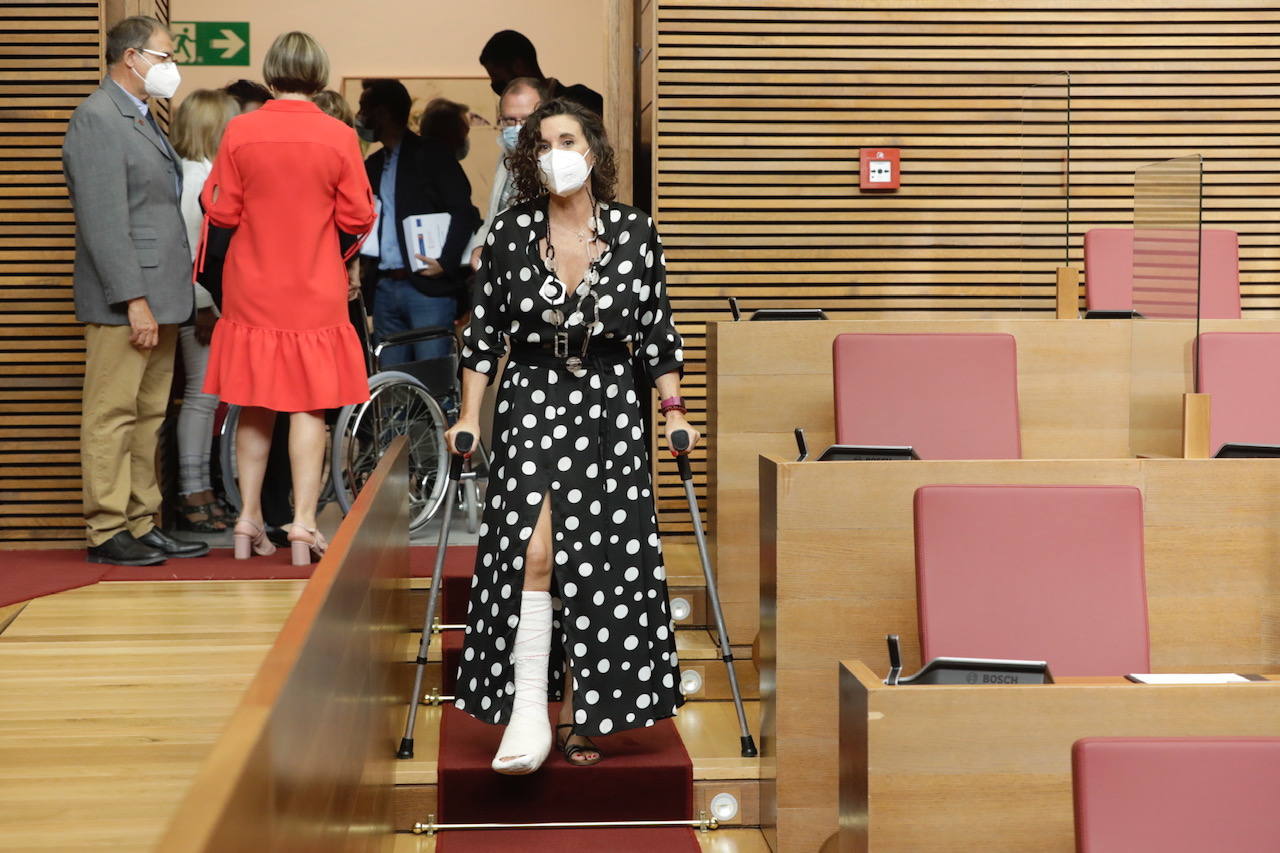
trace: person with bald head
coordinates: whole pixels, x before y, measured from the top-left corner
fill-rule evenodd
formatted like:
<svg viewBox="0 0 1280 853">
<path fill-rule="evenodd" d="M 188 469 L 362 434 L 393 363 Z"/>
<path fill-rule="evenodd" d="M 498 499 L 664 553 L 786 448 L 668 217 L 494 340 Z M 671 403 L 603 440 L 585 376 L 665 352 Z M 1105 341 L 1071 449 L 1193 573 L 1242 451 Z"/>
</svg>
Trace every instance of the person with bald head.
<svg viewBox="0 0 1280 853">
<path fill-rule="evenodd" d="M 508 158 L 515 148 L 516 141 L 527 117 L 534 112 L 543 101 L 548 99 L 548 92 L 543 81 L 530 77 L 519 77 L 510 81 L 503 90 L 498 109 L 499 143 L 503 152 L 496 165 L 488 211 L 484 221 L 473 237 L 469 247 L 470 262 L 473 269 L 478 269 L 482 250 L 495 218 L 512 203 L 515 191 L 514 182 L 507 164 Z"/>
</svg>

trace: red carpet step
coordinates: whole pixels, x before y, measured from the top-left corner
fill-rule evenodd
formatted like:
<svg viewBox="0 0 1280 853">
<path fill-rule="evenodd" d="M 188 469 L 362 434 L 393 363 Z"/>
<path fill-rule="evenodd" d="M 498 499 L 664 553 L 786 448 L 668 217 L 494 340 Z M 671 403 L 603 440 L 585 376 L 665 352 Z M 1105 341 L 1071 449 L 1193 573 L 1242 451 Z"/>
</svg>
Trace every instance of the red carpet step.
<svg viewBox="0 0 1280 853">
<path fill-rule="evenodd" d="M 442 695 L 453 695 L 463 650 L 464 636 L 464 631 L 446 631 L 441 634 L 442 659 L 441 688 Z"/>
<path fill-rule="evenodd" d="M 654 726 L 593 738 L 607 758 L 593 767 L 571 766 L 554 750 L 539 772 L 526 776 L 505 776 L 495 773 L 489 765 L 500 743 L 503 727 L 485 724 L 448 705 L 442 715 L 438 764 L 439 816 L 440 823 L 494 823 L 564 821 L 683 820 L 692 816 L 692 764 L 671 719 Z M 548 709 L 552 722 L 558 717 L 558 702 Z"/>
<path fill-rule="evenodd" d="M 476 546 L 453 545 L 447 549 L 444 567 L 444 576 L 440 602 L 440 621 L 445 624 L 462 624 L 465 620 L 477 550 Z M 419 546 L 411 548 L 411 570 L 414 577 L 430 577 L 434 567 L 437 550 L 435 546 Z M 420 590 L 424 597 L 428 594 L 427 590 Z"/>
<path fill-rule="evenodd" d="M 0 607 L 78 587 L 95 584 L 101 579 L 108 567 L 85 562 L 85 551 L 49 550 L 32 551 L 0 551 Z"/>
<path fill-rule="evenodd" d="M 524 853 L 698 853 L 700 847 L 691 828 L 651 828 L 629 829 L 606 829 L 467 831 L 445 832 L 437 836 L 437 853 L 493 853 L 497 851 L 520 851 Z"/>
<path fill-rule="evenodd" d="M 274 555 L 235 561 L 231 549 L 213 549 L 206 557 L 187 559 L 170 559 L 163 565 L 147 567 L 121 567 L 87 563 L 84 549 L 30 550 L 0 551 L 0 607 L 100 581 L 117 581 L 304 579 L 310 577 L 314 566 L 293 567 L 290 563 L 289 549 L 281 548 Z M 444 619 L 458 622 L 464 620 L 476 551 L 475 546 L 452 546 L 446 555 L 443 593 Z M 436 548 L 432 546 L 411 547 L 411 571 L 415 577 L 427 576 L 433 570 Z"/>
</svg>

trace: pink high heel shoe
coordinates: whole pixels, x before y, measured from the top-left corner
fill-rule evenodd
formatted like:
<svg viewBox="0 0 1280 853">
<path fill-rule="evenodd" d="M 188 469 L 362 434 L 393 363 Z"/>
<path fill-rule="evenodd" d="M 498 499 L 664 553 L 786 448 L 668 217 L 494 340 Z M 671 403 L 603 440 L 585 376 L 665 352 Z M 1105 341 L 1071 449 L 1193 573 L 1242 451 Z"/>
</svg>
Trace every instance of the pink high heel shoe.
<svg viewBox="0 0 1280 853">
<path fill-rule="evenodd" d="M 328 543 L 320 532 L 316 529 L 304 527 L 300 524 L 295 523 L 290 525 L 288 536 L 291 546 L 291 561 L 293 566 L 303 566 L 319 560 L 323 557 Z"/>
<path fill-rule="evenodd" d="M 259 556 L 268 556 L 276 552 L 276 546 L 267 538 L 264 527 L 247 519 L 240 518 L 236 521 L 233 535 L 235 559 L 240 560 L 248 559 L 255 554 Z"/>
</svg>

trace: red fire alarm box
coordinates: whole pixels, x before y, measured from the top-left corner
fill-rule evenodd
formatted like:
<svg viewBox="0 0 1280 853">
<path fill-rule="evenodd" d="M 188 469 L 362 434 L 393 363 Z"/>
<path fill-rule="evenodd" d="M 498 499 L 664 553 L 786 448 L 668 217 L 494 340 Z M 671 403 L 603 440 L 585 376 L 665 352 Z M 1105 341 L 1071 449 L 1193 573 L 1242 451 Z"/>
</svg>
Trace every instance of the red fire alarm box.
<svg viewBox="0 0 1280 853">
<path fill-rule="evenodd" d="M 900 187 L 900 151 L 896 148 L 863 148 L 860 153 L 860 189 L 865 190 L 892 190 Z"/>
</svg>

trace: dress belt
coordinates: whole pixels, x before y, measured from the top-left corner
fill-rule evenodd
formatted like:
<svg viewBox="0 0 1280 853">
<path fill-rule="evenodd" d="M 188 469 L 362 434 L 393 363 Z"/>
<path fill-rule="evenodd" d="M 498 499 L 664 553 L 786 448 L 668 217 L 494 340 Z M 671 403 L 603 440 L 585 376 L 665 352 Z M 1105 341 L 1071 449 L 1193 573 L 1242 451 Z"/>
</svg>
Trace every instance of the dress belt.
<svg viewBox="0 0 1280 853">
<path fill-rule="evenodd" d="M 600 366 L 625 362 L 631 358 L 631 352 L 625 341 L 593 337 L 589 345 L 584 361 L 588 365 Z M 552 342 L 518 342 L 511 347 L 510 356 L 519 362 L 565 367 L 566 357 L 556 355 Z M 581 352 L 581 339 L 575 341 L 571 339 L 568 346 L 569 356 L 578 356 Z"/>
<path fill-rule="evenodd" d="M 409 271 L 403 267 L 396 269 L 379 269 L 377 272 L 378 277 L 399 281 L 406 280 L 410 277 Z"/>
</svg>

